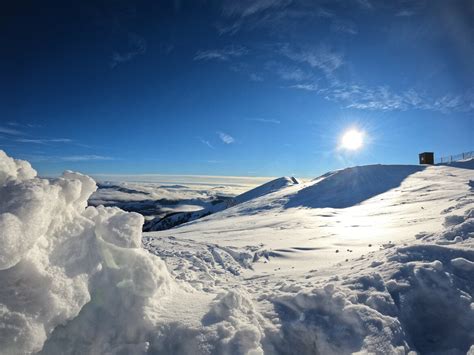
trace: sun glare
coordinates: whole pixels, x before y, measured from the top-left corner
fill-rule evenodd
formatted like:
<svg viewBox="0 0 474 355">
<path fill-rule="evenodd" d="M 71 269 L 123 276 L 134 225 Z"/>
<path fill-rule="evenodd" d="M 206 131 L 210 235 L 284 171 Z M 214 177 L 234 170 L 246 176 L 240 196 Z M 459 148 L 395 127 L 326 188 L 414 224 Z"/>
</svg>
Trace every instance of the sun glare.
<svg viewBox="0 0 474 355">
<path fill-rule="evenodd" d="M 363 132 L 356 129 L 351 129 L 347 131 L 342 135 L 342 136 L 340 144 L 341 148 L 347 150 L 352 150 L 352 151 L 360 149 L 363 146 L 364 142 L 364 134 Z"/>
</svg>

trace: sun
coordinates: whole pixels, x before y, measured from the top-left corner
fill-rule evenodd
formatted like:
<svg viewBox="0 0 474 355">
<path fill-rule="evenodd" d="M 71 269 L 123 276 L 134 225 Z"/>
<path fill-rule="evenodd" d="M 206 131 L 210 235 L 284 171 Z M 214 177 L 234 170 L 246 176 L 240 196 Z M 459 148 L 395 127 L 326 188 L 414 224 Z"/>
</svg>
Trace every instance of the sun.
<svg viewBox="0 0 474 355">
<path fill-rule="evenodd" d="M 342 149 L 349 150 L 353 151 L 358 150 L 364 145 L 364 134 L 362 131 L 355 129 L 350 129 L 343 134 L 341 138 L 340 146 Z"/>
</svg>

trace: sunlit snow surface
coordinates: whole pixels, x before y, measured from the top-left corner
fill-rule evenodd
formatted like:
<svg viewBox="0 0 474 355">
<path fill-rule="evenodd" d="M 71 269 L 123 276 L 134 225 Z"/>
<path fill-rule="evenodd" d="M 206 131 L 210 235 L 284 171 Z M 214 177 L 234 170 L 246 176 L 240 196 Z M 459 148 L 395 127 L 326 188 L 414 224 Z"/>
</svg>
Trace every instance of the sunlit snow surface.
<svg viewBox="0 0 474 355">
<path fill-rule="evenodd" d="M 262 336 L 263 349 L 270 353 L 311 353 L 336 354 L 363 351 L 377 351 L 381 353 L 403 353 L 414 350 L 424 353 L 466 353 L 474 341 L 474 306 L 472 302 L 474 282 L 473 260 L 474 212 L 474 184 L 473 161 L 458 164 L 460 168 L 445 166 L 389 166 L 377 165 L 351 168 L 327 174 L 313 181 L 286 187 L 236 206 L 219 213 L 170 230 L 145 234 L 144 242 L 148 250 L 163 257 L 175 277 L 190 283 L 197 289 L 215 292 L 223 288 L 247 291 L 258 311 L 270 324 Z"/>
<path fill-rule="evenodd" d="M 166 231 L 145 233 L 143 243 L 148 252 L 140 246 L 142 216 L 114 208 L 86 207 L 88 199 L 96 188 L 93 179 L 69 171 L 56 180 L 39 179 L 28 163 L 12 159 L 0 153 L 0 354 L 18 354 L 40 352 L 44 354 L 295 354 L 341 354 L 358 353 L 403 354 L 412 351 L 421 353 L 458 354 L 474 353 L 474 248 L 474 177 L 471 160 L 455 167 L 379 166 L 357 167 L 329 173 L 311 182 L 284 184 L 215 214 Z"/>
</svg>

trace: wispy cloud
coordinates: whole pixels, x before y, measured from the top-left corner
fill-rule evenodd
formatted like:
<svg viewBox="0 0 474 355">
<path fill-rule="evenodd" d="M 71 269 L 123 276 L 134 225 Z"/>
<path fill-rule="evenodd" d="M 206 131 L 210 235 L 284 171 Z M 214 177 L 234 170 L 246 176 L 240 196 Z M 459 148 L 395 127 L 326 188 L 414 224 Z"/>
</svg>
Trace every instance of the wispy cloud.
<svg viewBox="0 0 474 355">
<path fill-rule="evenodd" d="M 218 135 L 222 142 L 226 144 L 231 144 L 235 142 L 235 139 L 230 135 L 226 133 L 222 132 L 217 132 Z"/>
<path fill-rule="evenodd" d="M 70 139 L 66 138 L 40 139 L 32 139 L 24 138 L 20 138 L 15 140 L 18 142 L 23 143 L 44 144 L 55 143 L 70 143 L 74 142 Z"/>
<path fill-rule="evenodd" d="M 395 16 L 400 17 L 410 17 L 414 15 L 415 13 L 416 12 L 412 10 L 408 10 L 404 9 L 406 10 L 401 10 L 395 14 Z"/>
<path fill-rule="evenodd" d="M 404 111 L 410 109 L 414 109 L 436 111 L 445 113 L 456 112 L 468 112 L 474 110 L 474 94 L 469 92 L 455 95 L 451 94 L 447 94 L 439 97 L 433 97 L 412 88 L 402 92 L 395 92 L 388 86 L 368 87 L 354 84 L 352 85 L 342 84 L 337 87 L 322 89 L 318 92 L 328 100 L 343 103 L 348 108 L 353 108 L 365 110 L 373 110 L 388 111 L 397 110 Z"/>
<path fill-rule="evenodd" d="M 214 146 L 210 143 L 211 142 L 200 137 L 197 137 L 198 140 L 203 144 L 207 146 L 212 149 L 214 149 Z"/>
<path fill-rule="evenodd" d="M 32 123 L 25 123 L 27 124 L 11 121 L 6 123 L 8 124 L 8 125 L 13 127 L 22 128 L 38 128 L 42 126 L 40 124 Z"/>
<path fill-rule="evenodd" d="M 342 2 L 301 1 L 287 0 L 222 0 L 222 22 L 217 26 L 220 33 L 229 35 L 242 31 L 256 31 L 269 30 L 268 34 L 278 38 L 292 38 L 291 42 L 252 47 L 252 53 L 257 59 L 266 61 L 263 67 L 264 71 L 259 71 L 252 62 L 247 69 L 241 71 L 252 80 L 258 81 L 263 78 L 259 75 L 250 73 L 264 73 L 266 82 L 276 78 L 287 81 L 282 87 L 310 92 L 344 107 L 353 109 L 389 111 L 394 110 L 425 110 L 443 112 L 463 112 L 474 111 L 474 95 L 472 91 L 441 94 L 422 89 L 419 84 L 413 85 L 407 84 L 404 89 L 396 88 L 395 82 L 381 78 L 379 83 L 369 85 L 357 75 L 357 61 L 351 62 L 351 52 L 344 53 L 338 45 L 340 38 L 347 40 L 346 35 L 357 35 L 359 31 L 357 15 L 382 10 L 398 17 L 407 17 L 422 13 L 422 9 L 426 6 L 425 2 L 378 2 L 370 0 L 355 0 L 344 2 L 344 8 L 348 11 L 340 11 Z M 298 31 L 309 24 L 322 25 L 326 26 L 325 42 L 318 45 L 298 44 Z M 227 61 L 242 54 L 227 47 L 222 50 L 200 51 L 195 56 L 196 60 L 216 60 Z M 397 23 L 403 19 L 393 19 Z"/>
<path fill-rule="evenodd" d="M 107 156 L 97 155 L 77 155 L 59 156 L 55 155 L 35 154 L 30 154 L 25 156 L 26 159 L 33 162 L 76 162 L 99 161 L 108 161 L 117 160 L 117 158 Z"/>
<path fill-rule="evenodd" d="M 369 10 L 373 9 L 373 7 L 372 3 L 368 0 L 356 0 L 360 7 L 364 9 Z"/>
<path fill-rule="evenodd" d="M 325 45 L 321 45 L 315 48 L 308 48 L 296 49 L 287 44 L 283 44 L 279 50 L 281 54 L 294 61 L 307 64 L 312 67 L 319 69 L 327 75 L 330 75 L 344 64 L 343 56 Z"/>
<path fill-rule="evenodd" d="M 20 131 L 19 130 L 10 128 L 8 127 L 4 127 L 0 126 L 0 133 L 6 134 L 9 135 L 21 135 L 24 133 Z"/>
<path fill-rule="evenodd" d="M 296 66 L 288 65 L 273 61 L 265 63 L 265 68 L 269 71 L 271 71 L 278 75 L 282 80 L 295 81 L 301 81 L 307 79 L 310 75 L 304 71 L 300 68 Z"/>
<path fill-rule="evenodd" d="M 288 86 L 287 88 L 313 91 L 327 100 L 339 103 L 348 108 L 354 108 L 364 110 L 378 110 L 383 111 L 416 109 L 434 111 L 446 113 L 453 112 L 468 112 L 474 110 L 474 93 L 470 91 L 456 94 L 449 93 L 439 96 L 430 95 L 426 92 L 411 88 L 401 91 L 394 90 L 388 85 L 368 86 L 358 82 L 349 82 L 342 80 L 338 69 L 346 64 L 341 54 L 324 46 L 313 48 L 296 49 L 288 44 L 279 46 L 279 53 L 296 63 L 302 63 L 321 70 L 326 80 L 326 84 L 302 83 Z"/>
<path fill-rule="evenodd" d="M 316 91 L 318 90 L 318 86 L 316 84 L 312 84 L 310 83 L 308 84 L 297 84 L 289 86 L 289 88 L 294 89 L 310 91 Z"/>
<path fill-rule="evenodd" d="M 331 11 L 325 8 L 321 7 L 317 9 L 316 13 L 318 17 L 327 18 L 334 18 L 335 16 L 335 14 Z"/>
<path fill-rule="evenodd" d="M 113 53 L 112 58 L 111 67 L 113 68 L 122 63 L 130 61 L 132 59 L 136 56 L 145 54 L 147 49 L 147 44 L 146 40 L 142 37 L 136 34 L 132 33 L 128 33 L 128 45 L 126 50 L 122 51 L 117 51 Z"/>
<path fill-rule="evenodd" d="M 225 0 L 223 3 L 223 8 L 222 8 L 224 15 L 231 17 L 241 17 L 243 18 L 248 17 L 272 8 L 281 8 L 286 6 L 290 4 L 292 0 L 242 0 L 238 1 L 230 0 Z"/>
<path fill-rule="evenodd" d="M 335 19 L 337 20 L 334 20 L 330 27 L 333 32 L 346 33 L 344 34 L 354 35 L 358 34 L 358 29 L 354 22 L 345 20 Z"/>
<path fill-rule="evenodd" d="M 304 17 L 308 16 L 308 12 L 297 7 L 290 10 L 290 6 L 296 3 L 291 0 L 224 0 L 222 3 L 222 12 L 225 18 L 231 22 L 218 23 L 217 27 L 220 34 L 234 34 L 243 29 L 254 29 L 258 27 L 262 27 L 283 28 L 283 24 L 287 19 Z"/>
<path fill-rule="evenodd" d="M 72 162 L 93 161 L 95 161 L 116 160 L 116 158 L 111 157 L 107 156 L 95 155 L 72 155 L 68 156 L 56 157 L 58 159 L 64 161 Z"/>
<path fill-rule="evenodd" d="M 248 49 L 242 46 L 238 46 L 230 45 L 232 46 L 227 46 L 221 49 L 217 49 L 207 50 L 198 51 L 194 57 L 194 60 L 214 60 L 227 61 L 233 58 L 239 57 L 244 55 L 248 53 Z"/>
<path fill-rule="evenodd" d="M 276 119 L 258 118 L 249 118 L 251 119 L 247 119 L 247 121 L 251 121 L 263 123 L 276 124 L 280 124 L 281 122 L 281 121 Z"/>
<path fill-rule="evenodd" d="M 249 75 L 250 79 L 251 80 L 257 82 L 261 82 L 265 79 L 262 76 L 256 73 L 252 73 Z"/>
</svg>

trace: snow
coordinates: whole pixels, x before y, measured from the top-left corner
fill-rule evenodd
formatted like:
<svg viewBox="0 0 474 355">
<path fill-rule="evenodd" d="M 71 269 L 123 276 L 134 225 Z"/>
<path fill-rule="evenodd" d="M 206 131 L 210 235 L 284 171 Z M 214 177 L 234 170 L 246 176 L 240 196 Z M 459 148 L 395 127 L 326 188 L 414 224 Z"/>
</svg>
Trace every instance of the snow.
<svg viewBox="0 0 474 355">
<path fill-rule="evenodd" d="M 456 258 L 451 260 L 451 264 L 456 268 L 465 271 L 474 271 L 474 262 L 466 259 L 464 258 Z"/>
<path fill-rule="evenodd" d="M 62 177 L 51 181 L 38 178 L 28 163 L 7 157 L 4 152 L 0 152 L 1 179 L 0 184 L 0 239 L 2 247 L 0 251 L 0 341 L 3 353 L 10 354 L 38 352 L 45 346 L 45 353 L 72 353 L 74 348 L 62 349 L 61 343 L 84 342 L 75 349 L 100 349 L 106 351 L 129 343 L 129 350 L 143 348 L 140 331 L 146 330 L 148 316 L 156 298 L 172 289 L 172 280 L 163 262 L 140 248 L 143 217 L 137 214 L 124 212 L 116 208 L 86 207 L 88 198 L 96 189 L 95 183 L 90 177 L 66 171 Z M 74 329 L 74 339 L 69 332 L 63 329 Z M 111 323 L 109 328 L 103 328 L 107 322 Z M 121 338 L 114 340 L 121 333 Z M 117 327 L 121 322 L 124 326 Z"/>
<path fill-rule="evenodd" d="M 143 216 L 114 207 L 86 206 L 97 185 L 90 177 L 67 171 L 60 178 L 49 180 L 39 178 L 27 162 L 12 159 L 0 150 L 0 334 L 1 354 L 39 353 L 48 354 L 137 354 L 153 353 L 194 354 L 368 354 L 472 354 L 474 347 L 474 188 L 471 161 L 453 166 L 371 166 L 350 168 L 326 174 L 312 181 L 302 182 L 287 178 L 278 179 L 244 196 L 239 203 L 201 219 L 167 230 L 142 234 Z"/>
<path fill-rule="evenodd" d="M 474 213 L 473 174 L 469 163 L 461 166 L 388 166 L 378 165 L 350 168 L 326 174 L 309 182 L 286 186 L 215 214 L 169 230 L 144 234 L 144 244 L 147 249 L 163 258 L 174 276 L 189 283 L 199 290 L 216 292 L 226 285 L 233 292 L 241 288 L 248 294 L 266 321 L 262 343 L 265 353 L 318 353 L 339 354 L 361 352 L 404 354 L 409 352 L 466 354 L 473 342 L 473 292 L 474 280 L 469 271 L 473 261 Z"/>
</svg>

